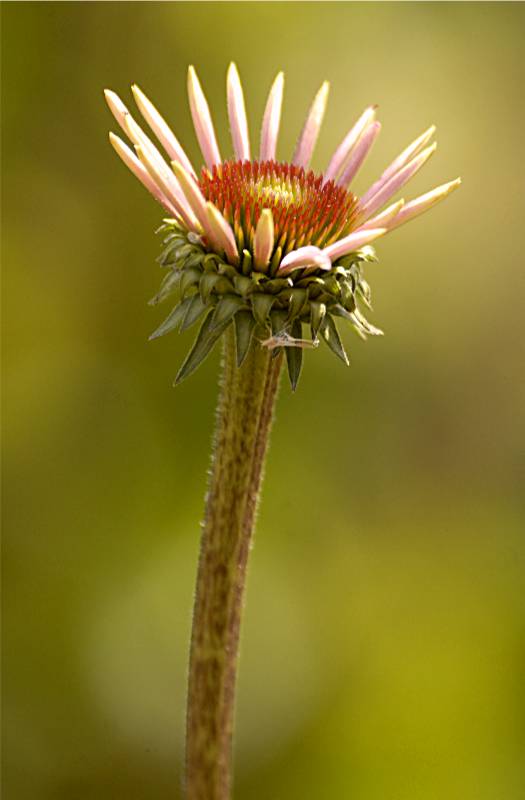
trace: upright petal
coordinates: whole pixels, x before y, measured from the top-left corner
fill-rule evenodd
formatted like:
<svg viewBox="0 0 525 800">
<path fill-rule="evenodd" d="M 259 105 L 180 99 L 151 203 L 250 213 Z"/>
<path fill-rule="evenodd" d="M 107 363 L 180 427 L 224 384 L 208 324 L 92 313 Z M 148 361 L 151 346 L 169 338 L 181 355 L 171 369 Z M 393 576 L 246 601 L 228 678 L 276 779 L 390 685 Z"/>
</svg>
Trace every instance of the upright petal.
<svg viewBox="0 0 525 800">
<path fill-rule="evenodd" d="M 300 136 L 293 156 L 292 163 L 300 167 L 308 168 L 317 140 L 326 108 L 329 90 L 329 83 L 325 81 L 317 93 L 311 106 Z"/>
<path fill-rule="evenodd" d="M 329 255 L 324 251 L 314 246 L 309 245 L 300 248 L 287 254 L 280 264 L 278 271 L 278 275 L 286 274 L 296 269 L 307 267 L 314 267 L 329 270 L 331 267 L 331 261 Z"/>
<path fill-rule="evenodd" d="M 436 131 L 436 126 L 432 125 L 399 154 L 387 168 L 376 182 L 370 187 L 362 198 L 362 203 L 366 204 L 370 198 L 378 192 L 386 182 L 417 154 L 421 151 L 430 140 Z"/>
<path fill-rule="evenodd" d="M 159 183 L 156 175 L 162 175 L 162 183 L 161 187 L 168 197 L 174 196 L 177 200 L 177 208 L 183 208 L 183 218 L 192 230 L 197 225 L 197 221 L 190 207 L 178 182 L 158 149 L 131 116 L 127 114 L 125 120 L 125 128 L 131 141 L 144 152 L 148 155 L 148 161 L 156 168 L 153 175 L 145 159 L 139 156 L 154 179 Z M 165 188 L 169 187 L 168 193 Z"/>
<path fill-rule="evenodd" d="M 457 179 L 442 185 L 423 195 L 422 195 L 406 204 L 389 224 L 389 229 L 391 230 L 398 227 L 425 212 L 449 195 L 453 191 L 461 185 L 461 178 Z"/>
<path fill-rule="evenodd" d="M 190 65 L 188 73 L 188 90 L 190 109 L 198 141 L 207 166 L 210 170 L 216 164 L 221 163 L 221 158 L 210 113 L 208 105 L 197 76 L 194 67 Z"/>
<path fill-rule="evenodd" d="M 376 106 L 369 106 L 363 113 L 354 125 L 346 135 L 332 157 L 330 161 L 327 169 L 324 173 L 324 182 L 331 180 L 336 180 L 343 167 L 345 162 L 351 154 L 359 139 L 368 126 L 374 121 Z"/>
<path fill-rule="evenodd" d="M 435 143 L 424 150 L 390 178 L 378 191 L 378 192 L 369 199 L 367 203 L 363 205 L 360 200 L 360 207 L 359 218 L 367 220 L 377 209 L 382 207 L 394 194 L 414 176 L 436 150 L 437 144 Z"/>
<path fill-rule="evenodd" d="M 381 129 L 381 124 L 376 121 L 369 125 L 360 138 L 353 149 L 340 178 L 337 182 L 340 186 L 348 187 L 354 178 L 371 149 Z"/>
<path fill-rule="evenodd" d="M 388 227 L 389 229 L 392 227 L 391 223 L 397 216 L 405 204 L 404 198 L 395 202 L 386 209 L 376 216 L 370 219 L 356 230 L 362 231 L 374 228 Z"/>
<path fill-rule="evenodd" d="M 179 214 L 182 218 L 188 230 L 200 233 L 202 229 L 201 226 L 185 200 L 181 201 L 180 196 L 180 187 L 173 174 L 169 168 L 165 169 L 165 162 L 160 163 L 147 146 L 143 145 L 134 145 L 138 156 L 150 175 L 165 195 L 174 206 Z"/>
<path fill-rule="evenodd" d="M 215 241 L 214 233 L 209 221 L 209 215 L 206 205 L 206 201 L 196 181 L 181 165 L 176 162 L 172 162 L 172 168 L 181 187 L 185 197 L 193 212 L 202 226 L 207 237 L 214 243 Z"/>
<path fill-rule="evenodd" d="M 109 136 L 111 144 L 119 156 L 126 165 L 160 204 L 171 214 L 177 219 L 180 219 L 178 212 L 175 207 L 161 190 L 137 157 L 125 143 L 117 136 L 110 132 Z"/>
<path fill-rule="evenodd" d="M 171 159 L 180 162 L 189 173 L 196 174 L 190 161 L 173 132 L 159 112 L 137 85 L 133 85 L 132 90 L 135 100 L 142 116 L 149 125 L 168 154 Z"/>
<path fill-rule="evenodd" d="M 233 232 L 230 226 L 223 216 L 213 203 L 207 201 L 206 206 L 208 217 L 208 223 L 216 246 L 225 252 L 228 260 L 232 264 L 237 265 L 239 261 L 238 249 Z"/>
<path fill-rule="evenodd" d="M 243 91 L 240 79 L 236 65 L 232 62 L 229 67 L 227 77 L 227 105 L 231 132 L 235 155 L 238 160 L 251 160 L 248 127 Z"/>
<path fill-rule="evenodd" d="M 104 96 L 108 106 L 122 130 L 127 133 L 125 122 L 126 117 L 129 113 L 128 109 L 117 94 L 111 90 L 105 89 L 104 92 Z"/>
<path fill-rule="evenodd" d="M 382 228 L 357 231 L 323 249 L 323 253 L 330 258 L 332 262 L 338 258 L 355 251 L 379 237 L 383 235 L 387 232 L 387 228 Z"/>
<path fill-rule="evenodd" d="M 274 247 L 274 227 L 272 211 L 269 209 L 263 209 L 256 227 L 254 239 L 254 258 L 256 268 L 261 271 L 265 271 L 269 263 Z"/>
<path fill-rule="evenodd" d="M 261 131 L 260 152 L 259 157 L 260 161 L 275 160 L 278 135 L 279 131 L 284 87 L 284 75 L 281 71 L 275 79 L 269 94 L 264 113 Z"/>
</svg>

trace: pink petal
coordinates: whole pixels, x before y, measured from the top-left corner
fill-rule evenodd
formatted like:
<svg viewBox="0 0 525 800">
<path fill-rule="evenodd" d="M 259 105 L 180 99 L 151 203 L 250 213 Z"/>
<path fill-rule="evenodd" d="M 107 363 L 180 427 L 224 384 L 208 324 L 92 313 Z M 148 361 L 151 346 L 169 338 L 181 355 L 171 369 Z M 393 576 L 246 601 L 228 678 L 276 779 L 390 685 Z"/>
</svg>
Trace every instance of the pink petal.
<svg viewBox="0 0 525 800">
<path fill-rule="evenodd" d="M 208 105 L 197 76 L 193 66 L 190 66 L 188 73 L 188 90 L 190 109 L 196 133 L 203 156 L 209 169 L 212 169 L 215 164 L 221 163 L 221 158 L 209 109 Z"/>
<path fill-rule="evenodd" d="M 457 179 L 442 185 L 425 194 L 418 197 L 406 204 L 396 217 L 390 222 L 389 229 L 391 230 L 398 227 L 425 212 L 449 195 L 453 191 L 461 185 L 461 178 Z"/>
<path fill-rule="evenodd" d="M 235 266 L 239 263 L 238 249 L 232 229 L 220 212 L 211 202 L 207 202 L 206 205 L 209 227 L 212 233 L 212 240 L 217 248 L 225 251 L 228 261 Z"/>
<path fill-rule="evenodd" d="M 369 220 L 358 228 L 359 231 L 367 230 L 373 228 L 387 227 L 391 228 L 390 224 L 395 218 L 403 207 L 405 202 L 403 198 L 400 200 L 395 202 L 386 209 L 376 216 Z"/>
<path fill-rule="evenodd" d="M 310 245 L 299 248 L 287 254 L 280 264 L 278 271 L 279 275 L 285 274 L 293 270 L 305 267 L 314 267 L 329 270 L 331 267 L 331 261 L 329 256 L 323 251 L 316 247 Z"/>
<path fill-rule="evenodd" d="M 141 162 L 131 150 L 119 137 L 110 132 L 109 136 L 111 144 L 119 156 L 126 165 L 160 204 L 179 221 L 179 213 L 174 206 L 160 189 Z"/>
<path fill-rule="evenodd" d="M 132 90 L 134 97 L 140 112 L 159 140 L 171 159 L 180 162 L 189 173 L 195 174 L 194 170 L 189 159 L 177 139 L 176 136 L 152 103 L 140 89 L 137 85 L 133 85 Z"/>
<path fill-rule="evenodd" d="M 359 139 L 368 126 L 372 123 L 375 117 L 375 110 L 378 106 L 369 106 L 363 113 L 347 134 L 335 152 L 330 161 L 327 169 L 324 174 L 324 181 L 335 180 L 343 167 L 345 162 L 348 158 Z"/>
<path fill-rule="evenodd" d="M 256 227 L 254 239 L 254 259 L 257 270 L 265 271 L 269 263 L 274 247 L 274 227 L 272 211 L 269 209 L 263 209 L 260 216 Z"/>
<path fill-rule="evenodd" d="M 378 209 L 382 207 L 394 194 L 414 176 L 436 150 L 437 144 L 435 143 L 424 150 L 396 173 L 382 186 L 376 194 L 371 197 L 364 206 L 360 200 L 360 209 L 359 218 L 367 219 Z"/>
<path fill-rule="evenodd" d="M 387 232 L 387 228 L 377 228 L 379 229 L 359 230 L 336 242 L 323 249 L 323 253 L 329 257 L 332 262 L 338 258 L 355 251 L 379 237 L 383 235 Z"/>
<path fill-rule="evenodd" d="M 380 177 L 369 189 L 361 199 L 362 204 L 365 205 L 382 187 L 385 183 L 418 153 L 425 146 L 435 133 L 436 127 L 432 125 L 397 156 Z"/>
<path fill-rule="evenodd" d="M 111 90 L 106 89 L 104 92 L 105 99 L 111 111 L 117 122 L 124 132 L 126 132 L 125 119 L 129 113 L 127 108 L 116 93 Z"/>
<path fill-rule="evenodd" d="M 353 149 L 349 159 L 347 162 L 342 175 L 337 182 L 340 186 L 348 187 L 360 168 L 371 149 L 381 129 L 381 125 L 378 121 L 369 125 L 358 141 Z"/>
<path fill-rule="evenodd" d="M 181 165 L 176 162 L 172 162 L 172 168 L 185 196 L 187 202 L 198 220 L 202 226 L 207 237 L 213 242 L 215 242 L 214 233 L 209 221 L 209 216 L 205 199 L 196 181 Z"/>
<path fill-rule="evenodd" d="M 160 184 L 160 175 L 162 178 L 161 189 L 175 204 L 190 230 L 200 228 L 182 190 L 162 155 L 149 138 L 131 116 L 127 114 L 125 118 L 125 128 L 131 141 L 147 155 L 151 168 L 144 158 L 140 157 L 152 177 Z"/>
<path fill-rule="evenodd" d="M 284 75 L 281 71 L 275 79 L 270 91 L 264 114 L 261 132 L 260 151 L 259 157 L 261 161 L 271 160 L 275 160 L 278 135 L 279 131 L 284 87 Z"/>
<path fill-rule="evenodd" d="M 309 165 L 320 130 L 326 107 L 329 89 L 329 83 L 325 81 L 317 93 L 311 106 L 296 147 L 292 161 L 293 164 L 306 169 Z"/>
<path fill-rule="evenodd" d="M 179 198 L 181 190 L 173 174 L 161 158 L 160 162 L 146 145 L 134 145 L 138 156 L 150 175 L 157 184 L 161 190 L 175 207 L 189 230 L 200 233 L 202 229 L 199 223 L 183 197 L 181 202 Z"/>
<path fill-rule="evenodd" d="M 235 64 L 231 63 L 228 70 L 227 81 L 227 103 L 230 126 L 235 155 L 238 160 L 251 160 L 248 127 L 245 105 L 242 87 L 239 75 Z"/>
</svg>

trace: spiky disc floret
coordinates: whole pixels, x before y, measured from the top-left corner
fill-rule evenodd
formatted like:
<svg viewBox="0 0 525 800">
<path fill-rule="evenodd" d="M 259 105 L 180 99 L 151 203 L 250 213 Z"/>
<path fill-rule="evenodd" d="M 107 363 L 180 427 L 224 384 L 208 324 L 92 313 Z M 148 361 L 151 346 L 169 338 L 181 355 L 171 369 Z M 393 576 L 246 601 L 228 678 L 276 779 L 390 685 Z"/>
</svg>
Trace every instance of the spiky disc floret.
<svg viewBox="0 0 525 800">
<path fill-rule="evenodd" d="M 256 329 L 256 336 L 276 352 L 281 348 L 285 349 L 291 386 L 295 390 L 300 374 L 303 348 L 309 340 L 303 339 L 304 325 L 314 347 L 320 337 L 345 364 L 349 363 L 333 317 L 345 318 L 360 336 L 380 335 L 381 331 L 368 323 L 359 307 L 360 303 L 370 308 L 370 289 L 363 276 L 363 262 L 375 260 L 373 248 L 369 246 L 338 260 L 330 270 L 303 268 L 282 276 L 258 271 L 254 266 L 252 253 L 245 247 L 240 264 L 236 267 L 214 252 L 209 252 L 203 239 L 186 231 L 173 220 L 166 220 L 160 230 L 165 234 L 163 250 L 159 258 L 161 265 L 169 270 L 158 293 L 150 303 L 156 304 L 176 294 L 179 302 L 150 338 L 156 338 L 174 330 L 185 330 L 204 317 L 199 333 L 176 378 L 177 383 L 192 373 L 201 363 L 230 324 L 235 324 L 238 366 L 242 364 Z"/>
<path fill-rule="evenodd" d="M 206 200 L 213 202 L 233 228 L 236 240 L 240 251 L 246 248 L 252 250 L 256 226 L 263 209 L 269 209 L 272 213 L 274 228 L 274 271 L 278 267 L 280 259 L 288 253 L 305 245 L 312 245 L 322 248 L 348 234 L 355 223 L 357 198 L 349 191 L 331 181 L 323 182 L 323 176 L 294 165 L 272 161 L 227 161 L 213 167 L 211 172 L 204 167 L 200 181 L 200 188 Z"/>
</svg>

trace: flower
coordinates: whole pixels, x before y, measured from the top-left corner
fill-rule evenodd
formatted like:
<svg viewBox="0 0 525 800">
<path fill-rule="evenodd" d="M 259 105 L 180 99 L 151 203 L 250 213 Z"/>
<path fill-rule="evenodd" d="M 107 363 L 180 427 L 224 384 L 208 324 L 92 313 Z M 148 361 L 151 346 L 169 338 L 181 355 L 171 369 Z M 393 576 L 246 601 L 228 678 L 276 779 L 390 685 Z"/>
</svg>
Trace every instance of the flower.
<svg viewBox="0 0 525 800">
<path fill-rule="evenodd" d="M 325 81 L 313 100 L 290 163 L 279 161 L 276 154 L 284 86 L 283 72 L 278 74 L 270 90 L 263 117 L 258 158 L 253 158 L 242 87 L 236 65 L 230 64 L 227 77 L 227 103 L 234 157 L 222 160 L 208 104 L 193 66 L 187 74 L 190 110 L 205 165 L 197 171 L 164 118 L 137 85 L 131 87 L 137 107 L 167 155 L 169 163 L 112 90 L 104 93 L 112 114 L 133 145 L 133 150 L 112 132 L 109 138 L 118 155 L 169 214 L 162 227 L 165 246 L 159 260 L 169 271 L 153 304 L 179 292 L 179 302 L 151 338 L 155 338 L 175 329 L 184 330 L 206 314 L 199 334 L 177 377 L 178 382 L 195 370 L 233 320 L 236 330 L 238 365 L 242 363 L 257 325 L 273 334 L 263 338 L 265 346 L 285 347 L 292 388 L 296 387 L 301 365 L 301 352 L 290 352 L 303 346 L 302 325 L 309 325 L 313 343 L 319 335 L 345 363 L 349 363 L 333 317 L 346 318 L 361 337 L 382 334 L 364 318 L 360 305 L 370 308 L 370 289 L 363 276 L 363 264 L 376 258 L 371 242 L 428 210 L 461 184 L 458 178 L 406 203 L 403 198 L 385 206 L 433 155 L 437 144 L 430 144 L 436 128 L 432 125 L 402 152 L 360 198 L 349 189 L 382 128 L 376 118 L 376 106 L 367 107 L 338 146 L 323 174 L 315 174 L 309 167 L 326 108 L 329 86 Z"/>
</svg>

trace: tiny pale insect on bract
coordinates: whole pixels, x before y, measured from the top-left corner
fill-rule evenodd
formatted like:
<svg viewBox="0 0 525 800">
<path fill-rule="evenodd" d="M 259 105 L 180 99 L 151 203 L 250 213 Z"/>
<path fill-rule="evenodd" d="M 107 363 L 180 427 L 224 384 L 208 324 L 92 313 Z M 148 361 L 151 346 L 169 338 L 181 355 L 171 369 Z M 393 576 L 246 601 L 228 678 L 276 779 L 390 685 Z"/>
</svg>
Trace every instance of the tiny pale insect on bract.
<svg viewBox="0 0 525 800">
<path fill-rule="evenodd" d="M 272 350 L 279 347 L 298 347 L 304 349 L 313 349 L 319 346 L 319 339 L 316 338 L 312 340 L 292 337 L 284 330 L 273 335 L 269 338 L 264 340 L 259 340 L 262 346 Z"/>
</svg>

